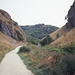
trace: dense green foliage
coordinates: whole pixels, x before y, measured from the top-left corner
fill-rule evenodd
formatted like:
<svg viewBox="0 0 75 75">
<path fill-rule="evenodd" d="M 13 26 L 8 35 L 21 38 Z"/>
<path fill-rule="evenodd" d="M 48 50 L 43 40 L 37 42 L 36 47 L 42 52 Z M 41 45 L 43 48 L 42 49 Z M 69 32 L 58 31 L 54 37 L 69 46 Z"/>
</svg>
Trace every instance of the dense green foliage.
<svg viewBox="0 0 75 75">
<path fill-rule="evenodd" d="M 30 52 L 30 48 L 25 46 L 21 46 L 23 47 L 20 47 L 19 52 Z"/>
<path fill-rule="evenodd" d="M 40 40 L 40 44 L 43 46 L 47 44 L 47 45 L 52 42 L 53 42 L 52 36 L 51 38 L 48 34 L 41 42 Z"/>
<path fill-rule="evenodd" d="M 26 41 L 36 45 L 38 44 L 38 40 L 39 42 L 40 40 L 31 36 L 27 34 L 26 35 Z"/>
<path fill-rule="evenodd" d="M 69 45 L 64 47 L 63 46 L 63 50 L 66 52 L 71 53 L 75 53 L 75 45 Z"/>
<path fill-rule="evenodd" d="M 57 33 L 56 37 L 59 38 L 59 34 Z"/>
<path fill-rule="evenodd" d="M 75 73 L 75 55 L 68 55 L 70 54 L 66 55 L 62 58 L 61 57 L 61 62 L 56 66 L 52 68 L 52 70 L 51 75 L 74 75 Z"/>
<path fill-rule="evenodd" d="M 63 59 L 61 63 L 61 66 L 63 66 L 62 69 L 63 75 L 74 75 L 75 73 L 75 55 L 66 55 Z"/>
<path fill-rule="evenodd" d="M 35 24 L 37 25 L 29 26 L 20 26 L 24 31 L 26 33 L 28 38 L 31 36 L 38 39 L 41 39 L 51 33 L 58 29 L 59 28 L 54 26 L 42 24 Z"/>
<path fill-rule="evenodd" d="M 31 43 L 37 45 L 38 45 L 38 42 L 36 40 L 32 40 Z"/>
<path fill-rule="evenodd" d="M 23 40 L 23 35 L 18 32 L 20 31 L 15 30 L 17 34 L 18 39 L 19 41 Z"/>
</svg>

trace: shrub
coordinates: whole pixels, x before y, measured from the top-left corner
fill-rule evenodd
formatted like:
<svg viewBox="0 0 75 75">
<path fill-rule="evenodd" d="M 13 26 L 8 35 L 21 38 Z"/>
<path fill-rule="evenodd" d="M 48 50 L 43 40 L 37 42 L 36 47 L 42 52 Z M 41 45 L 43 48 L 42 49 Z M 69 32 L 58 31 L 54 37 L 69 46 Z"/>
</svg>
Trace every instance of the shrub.
<svg viewBox="0 0 75 75">
<path fill-rule="evenodd" d="M 57 33 L 56 37 L 59 38 L 59 34 Z"/>
<path fill-rule="evenodd" d="M 66 55 L 63 59 L 62 63 L 63 67 L 62 69 L 63 75 L 74 75 L 75 73 L 75 55 Z"/>
<path fill-rule="evenodd" d="M 36 40 L 32 40 L 31 43 L 37 45 L 38 45 L 38 42 Z"/>
<path fill-rule="evenodd" d="M 75 51 L 75 46 L 73 45 L 68 46 L 70 45 L 66 46 L 63 48 L 65 52 L 74 53 Z"/>
<path fill-rule="evenodd" d="M 30 52 L 30 48 L 25 46 L 21 46 L 23 47 L 20 47 L 19 52 Z"/>
<path fill-rule="evenodd" d="M 61 61 L 57 66 L 53 67 L 52 66 L 52 70 L 51 75 L 74 75 L 75 73 L 75 55 L 67 55 L 69 54 L 65 55 L 62 59 L 61 57 Z"/>
<path fill-rule="evenodd" d="M 48 34 L 41 42 L 40 40 L 40 44 L 43 46 L 52 42 L 53 42 L 52 36 L 51 38 Z"/>
</svg>

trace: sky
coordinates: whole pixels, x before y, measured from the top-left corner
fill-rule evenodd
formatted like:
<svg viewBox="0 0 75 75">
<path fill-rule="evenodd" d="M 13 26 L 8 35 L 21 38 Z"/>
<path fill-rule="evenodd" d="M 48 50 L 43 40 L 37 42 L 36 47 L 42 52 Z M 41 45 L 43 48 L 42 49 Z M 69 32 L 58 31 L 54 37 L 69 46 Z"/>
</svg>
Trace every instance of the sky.
<svg viewBox="0 0 75 75">
<path fill-rule="evenodd" d="M 14 21 L 18 22 L 19 25 L 33 25 L 41 23 L 43 23 L 47 25 L 53 25 L 58 27 L 62 27 L 67 21 L 65 19 L 66 14 L 67 16 L 68 10 L 69 10 L 71 5 L 73 4 L 74 0 L 0 0 L 0 9 L 2 9 L 9 13 Z"/>
</svg>

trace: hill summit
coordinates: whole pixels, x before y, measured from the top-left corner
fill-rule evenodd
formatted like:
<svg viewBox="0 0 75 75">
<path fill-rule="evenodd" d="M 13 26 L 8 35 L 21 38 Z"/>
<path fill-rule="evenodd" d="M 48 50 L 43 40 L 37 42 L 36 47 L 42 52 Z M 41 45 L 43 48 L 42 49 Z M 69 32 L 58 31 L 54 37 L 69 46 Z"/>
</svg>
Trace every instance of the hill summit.
<svg viewBox="0 0 75 75">
<path fill-rule="evenodd" d="M 41 39 L 54 31 L 58 29 L 59 28 L 51 25 L 39 24 L 34 24 L 36 25 L 32 25 L 20 26 L 24 31 L 29 39 L 29 37 L 31 37 L 39 39 Z"/>
</svg>

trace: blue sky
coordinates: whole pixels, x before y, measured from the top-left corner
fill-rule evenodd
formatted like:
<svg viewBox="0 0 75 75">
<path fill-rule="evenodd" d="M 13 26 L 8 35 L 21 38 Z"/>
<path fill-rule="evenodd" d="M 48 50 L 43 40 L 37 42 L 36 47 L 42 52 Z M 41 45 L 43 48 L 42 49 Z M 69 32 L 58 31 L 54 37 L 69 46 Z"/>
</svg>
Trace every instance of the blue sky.
<svg viewBox="0 0 75 75">
<path fill-rule="evenodd" d="M 67 16 L 68 10 L 69 10 L 71 5 L 73 4 L 74 0 L 0 0 L 0 8 L 8 12 L 11 16 L 13 20 L 17 21 L 19 25 L 32 25 L 40 23 L 42 23 L 56 26 L 61 27 L 66 23 L 65 18 L 66 14 Z"/>
</svg>

